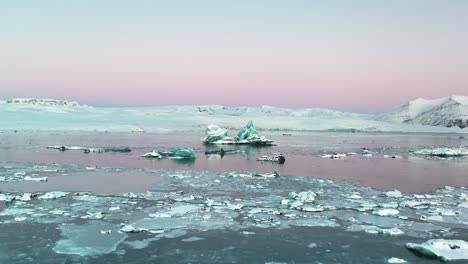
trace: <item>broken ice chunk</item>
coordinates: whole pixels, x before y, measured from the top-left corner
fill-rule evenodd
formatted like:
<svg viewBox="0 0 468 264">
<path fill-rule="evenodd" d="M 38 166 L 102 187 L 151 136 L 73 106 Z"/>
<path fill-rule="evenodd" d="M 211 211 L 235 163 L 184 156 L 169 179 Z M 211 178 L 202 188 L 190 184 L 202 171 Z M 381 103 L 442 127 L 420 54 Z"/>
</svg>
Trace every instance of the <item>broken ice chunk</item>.
<svg viewBox="0 0 468 264">
<path fill-rule="evenodd" d="M 148 231 L 148 229 L 140 228 L 135 228 L 134 226 L 130 225 L 124 225 L 124 226 L 120 228 L 120 231 L 127 233 L 136 233 L 144 231 Z"/>
<path fill-rule="evenodd" d="M 155 150 L 152 151 L 143 155 L 142 156 L 142 157 L 151 158 L 162 158 L 162 156 L 159 151 Z"/>
<path fill-rule="evenodd" d="M 438 258 L 444 261 L 468 259 L 468 243 L 463 240 L 452 240 L 436 239 L 432 239 L 420 244 L 410 243 L 406 243 L 406 248 L 419 253 L 426 256 L 434 258 Z"/>
<path fill-rule="evenodd" d="M 402 193 L 400 191 L 396 190 L 392 191 L 389 191 L 384 194 L 388 197 L 398 198 L 402 197 Z"/>
<path fill-rule="evenodd" d="M 38 197 L 40 199 L 54 199 L 66 196 L 67 194 L 68 196 L 68 192 L 56 191 L 51 191 L 53 192 L 48 192 Z"/>
<path fill-rule="evenodd" d="M 33 177 L 28 176 L 24 177 L 24 180 L 27 181 L 37 181 L 44 182 L 48 181 L 48 178 L 46 177 Z"/>
<path fill-rule="evenodd" d="M 265 155 L 259 158 L 257 158 L 257 161 L 264 162 L 270 162 L 274 163 L 283 164 L 284 163 L 286 159 L 285 158 L 282 154 L 275 154 L 271 156 L 267 156 Z"/>
<path fill-rule="evenodd" d="M 406 263 L 408 262 L 403 259 L 398 258 L 394 257 L 391 258 L 387 260 L 389 261 L 386 262 L 391 263 L 395 263 L 393 264 L 402 263 Z"/>
<path fill-rule="evenodd" d="M 344 153 L 334 153 L 330 154 L 325 154 L 321 155 L 322 158 L 339 159 L 345 158 L 347 155 Z"/>
<path fill-rule="evenodd" d="M 392 216 L 397 215 L 399 214 L 399 210 L 395 209 L 379 209 L 381 210 L 377 210 L 373 212 L 373 214 L 381 216 Z"/>
</svg>

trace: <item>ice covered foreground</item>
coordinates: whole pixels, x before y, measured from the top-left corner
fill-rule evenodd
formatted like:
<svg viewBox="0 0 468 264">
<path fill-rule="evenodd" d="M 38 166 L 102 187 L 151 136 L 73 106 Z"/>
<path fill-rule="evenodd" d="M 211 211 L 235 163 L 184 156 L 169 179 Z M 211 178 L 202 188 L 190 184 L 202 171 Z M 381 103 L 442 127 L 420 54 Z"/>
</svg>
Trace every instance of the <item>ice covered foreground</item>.
<svg viewBox="0 0 468 264">
<path fill-rule="evenodd" d="M 202 139 L 203 143 L 208 144 L 240 144 L 263 145 L 270 145 L 274 142 L 268 139 L 263 136 L 259 136 L 256 130 L 252 121 L 249 121 L 239 132 L 234 138 L 228 137 L 228 133 L 227 129 L 218 127 L 217 125 L 208 125 L 206 132 L 206 136 Z"/>
<path fill-rule="evenodd" d="M 40 225 L 55 225 L 61 235 L 54 243 L 53 249 L 56 253 L 84 256 L 102 255 L 117 251 L 125 245 L 131 245 L 137 248 L 145 248 L 154 240 L 179 238 L 188 241 L 197 241 L 193 236 L 202 237 L 205 232 L 212 230 L 228 230 L 244 235 L 250 235 L 254 229 L 287 230 L 297 227 L 310 228 L 326 227 L 347 232 L 358 232 L 374 236 L 401 236 L 404 243 L 412 250 L 430 252 L 447 260 L 466 258 L 466 242 L 454 241 L 454 236 L 462 236 L 468 227 L 468 190 L 462 187 L 458 188 L 447 187 L 430 194 L 406 194 L 396 191 L 384 192 L 347 183 L 308 177 L 280 176 L 276 173 L 268 174 L 259 174 L 247 172 L 224 173 L 143 169 L 128 169 L 129 172 L 145 172 L 164 178 L 149 191 L 141 193 L 124 193 L 116 195 L 99 195 L 83 192 L 0 193 L 0 200 L 6 204 L 0 208 L 0 221 L 3 226 L 21 223 Z M 85 167 L 51 164 L 47 169 L 59 169 L 66 174 L 75 172 L 88 173 Z M 4 174 L 9 175 L 20 169 L 28 174 L 38 168 L 23 169 L 24 164 L 9 163 L 4 166 Z M 96 171 L 119 172 L 122 168 L 96 168 Z M 413 242 L 439 237 L 437 241 L 429 241 L 420 245 Z M 406 251 L 405 246 L 400 249 Z"/>
</svg>

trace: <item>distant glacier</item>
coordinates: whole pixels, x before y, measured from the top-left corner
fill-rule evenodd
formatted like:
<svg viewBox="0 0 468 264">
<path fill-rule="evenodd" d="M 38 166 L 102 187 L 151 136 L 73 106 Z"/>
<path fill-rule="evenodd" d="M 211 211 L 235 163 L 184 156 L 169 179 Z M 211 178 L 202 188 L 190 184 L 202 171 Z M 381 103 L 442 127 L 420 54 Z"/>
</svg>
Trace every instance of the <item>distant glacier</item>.
<svg viewBox="0 0 468 264">
<path fill-rule="evenodd" d="M 462 129 L 468 125 L 468 96 L 451 96 L 433 100 L 418 99 L 396 107 L 383 113 L 375 114 L 362 114 L 315 108 L 292 109 L 267 106 L 255 107 L 227 107 L 218 105 L 198 106 L 119 107 L 97 107 L 84 105 L 74 102 L 50 99 L 19 98 L 0 101 L 0 130 L 69 130 L 130 131 L 141 128 L 149 132 L 198 130 L 203 131 L 208 124 L 213 124 L 230 129 L 240 129 L 248 120 L 253 120 L 259 130 L 292 130 L 349 131 L 390 132 L 468 132 Z"/>
</svg>

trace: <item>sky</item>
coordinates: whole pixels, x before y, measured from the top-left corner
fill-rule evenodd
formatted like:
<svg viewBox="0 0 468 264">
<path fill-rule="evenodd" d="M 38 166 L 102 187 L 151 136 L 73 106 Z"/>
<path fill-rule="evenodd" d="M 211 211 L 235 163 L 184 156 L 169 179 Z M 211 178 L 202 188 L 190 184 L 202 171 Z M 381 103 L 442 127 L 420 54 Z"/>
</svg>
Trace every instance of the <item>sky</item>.
<svg viewBox="0 0 468 264">
<path fill-rule="evenodd" d="M 434 0 L 356 0 L 350 1 L 328 0 L 189 0 L 153 1 L 107 0 L 0 0 L 0 98 L 30 97 L 67 99 L 98 106 L 139 106 L 216 104 L 230 106 L 253 106 L 268 105 L 293 108 L 316 107 L 359 112 L 377 112 L 419 97 L 429 99 L 451 95 L 468 95 L 468 0 Z"/>
</svg>

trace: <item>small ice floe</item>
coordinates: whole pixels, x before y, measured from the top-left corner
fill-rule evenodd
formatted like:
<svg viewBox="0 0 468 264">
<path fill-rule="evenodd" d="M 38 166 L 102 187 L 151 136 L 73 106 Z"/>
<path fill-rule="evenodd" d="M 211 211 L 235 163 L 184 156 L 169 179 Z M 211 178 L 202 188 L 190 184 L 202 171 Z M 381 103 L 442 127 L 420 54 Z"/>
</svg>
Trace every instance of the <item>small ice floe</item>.
<svg viewBox="0 0 468 264">
<path fill-rule="evenodd" d="M 360 232 L 362 231 L 371 234 L 377 234 L 389 236 L 401 235 L 405 233 L 401 230 L 397 228 L 382 228 L 377 226 L 371 225 L 351 225 L 348 229 L 348 231 L 356 232 Z"/>
<path fill-rule="evenodd" d="M 468 259 L 468 242 L 461 240 L 452 240 L 436 239 L 432 239 L 420 244 L 412 243 L 407 243 L 406 248 L 428 257 L 436 258 L 440 259 L 444 261 L 459 260 L 463 260 Z"/>
<path fill-rule="evenodd" d="M 117 147 L 115 148 L 87 148 L 83 149 L 83 152 L 86 153 L 98 153 L 113 152 L 126 153 L 131 152 L 131 149 L 128 147 Z"/>
<path fill-rule="evenodd" d="M 134 226 L 127 224 L 129 225 L 125 225 L 120 228 L 120 231 L 127 233 L 136 233 L 144 231 L 148 231 L 148 229 L 140 228 L 135 228 Z"/>
<path fill-rule="evenodd" d="M 235 171 L 230 173 L 229 172 L 229 176 L 235 178 L 266 178 L 276 178 L 280 176 L 277 172 L 265 173 L 244 173 Z"/>
<path fill-rule="evenodd" d="M 37 177 L 25 176 L 26 174 L 27 173 L 23 171 L 15 173 L 13 176 L 1 176 L 0 178 L 0 182 L 10 182 L 25 181 L 29 181 L 46 182 L 48 178 L 46 177 Z"/>
<path fill-rule="evenodd" d="M 204 238 L 202 238 L 194 236 L 194 237 L 187 238 L 180 240 L 183 242 L 194 242 L 204 240 Z"/>
<path fill-rule="evenodd" d="M 77 146 L 72 146 L 56 145 L 54 146 L 47 146 L 46 148 L 50 149 L 54 149 L 62 151 L 71 150 L 76 150 L 83 151 L 83 153 L 95 153 L 114 152 L 123 152 L 121 153 L 131 152 L 131 150 L 129 147 L 105 148 L 92 148 Z"/>
<path fill-rule="evenodd" d="M 259 158 L 257 158 L 257 161 L 264 162 L 270 162 L 275 163 L 282 164 L 286 161 L 285 156 L 279 153 L 274 153 L 273 155 L 269 156 L 265 155 Z"/>
<path fill-rule="evenodd" d="M 38 199 L 54 199 L 63 197 L 69 194 L 67 193 L 69 192 L 55 191 L 51 191 L 53 192 L 48 192 L 38 197 Z"/>
<path fill-rule="evenodd" d="M 321 205 L 311 205 L 311 203 L 314 203 L 317 195 L 315 192 L 311 191 L 306 191 L 302 192 L 298 192 L 300 193 L 292 192 L 288 193 L 289 200 L 286 204 L 285 200 L 282 201 L 282 205 L 283 204 L 288 205 L 290 209 L 295 209 L 300 211 L 315 212 L 319 212 L 323 211 L 327 209 L 334 209 L 331 207 L 325 207 Z"/>
<path fill-rule="evenodd" d="M 400 159 L 401 157 L 402 156 L 394 155 L 383 155 L 384 159 L 385 158 Z"/>
<path fill-rule="evenodd" d="M 20 196 L 21 195 L 17 195 L 15 198 L 15 200 L 24 201 L 28 201 L 32 200 L 32 194 L 30 193 L 24 193 L 24 194 Z"/>
<path fill-rule="evenodd" d="M 53 146 L 48 146 L 45 148 L 50 149 L 54 149 L 62 151 L 71 150 L 79 150 L 84 151 L 82 150 L 87 149 L 85 147 L 73 146 L 55 145 Z"/>
<path fill-rule="evenodd" d="M 330 154 L 324 154 L 320 156 L 323 158 L 338 159 L 342 159 L 346 157 L 348 155 L 345 153 L 332 153 Z"/>
<path fill-rule="evenodd" d="M 147 132 L 145 130 L 139 127 L 136 127 L 132 129 L 131 132 L 134 133 L 142 133 Z"/>
<path fill-rule="evenodd" d="M 308 248 L 316 248 L 317 246 L 317 244 L 315 243 L 310 243 L 308 246 Z"/>
<path fill-rule="evenodd" d="M 48 178 L 46 177 L 33 177 L 28 176 L 24 177 L 24 180 L 27 181 L 37 181 L 44 182 L 48 181 Z"/>
<path fill-rule="evenodd" d="M 10 202 L 11 201 L 15 200 L 16 196 L 12 195 L 11 195 L 0 193 L 0 201 Z"/>
<path fill-rule="evenodd" d="M 151 158 L 156 158 L 160 159 L 160 158 L 181 159 L 196 159 L 196 155 L 194 150 L 191 148 L 183 148 L 175 147 L 170 151 L 166 152 L 162 152 L 157 150 L 152 150 L 154 151 L 142 155 L 142 157 Z"/>
<path fill-rule="evenodd" d="M 412 152 L 416 155 L 421 155 L 438 157 L 442 158 L 461 157 L 468 156 L 468 148 L 462 147 L 440 147 L 442 148 L 437 148 L 423 149 L 415 151 Z"/>
<path fill-rule="evenodd" d="M 263 136 L 259 136 L 251 120 L 240 131 L 235 137 L 231 137 L 227 136 L 227 131 L 225 128 L 221 128 L 215 125 L 208 125 L 206 132 L 206 136 L 202 139 L 203 143 L 208 144 L 240 144 L 263 145 L 269 145 L 273 144 L 273 141 L 268 139 Z"/>
<path fill-rule="evenodd" d="M 267 178 L 276 178 L 280 176 L 275 170 L 274 172 L 270 173 L 253 173 L 252 175 L 256 177 Z"/>
<path fill-rule="evenodd" d="M 392 190 L 394 191 L 389 191 L 384 194 L 388 197 L 396 198 L 400 198 L 402 197 L 402 193 L 401 192 L 397 190 Z"/>
<path fill-rule="evenodd" d="M 394 257 L 391 258 L 387 260 L 389 261 L 386 262 L 394 264 L 402 263 L 406 263 L 408 262 L 403 259 L 398 258 Z"/>
<path fill-rule="evenodd" d="M 391 209 L 388 208 L 384 209 L 380 209 L 373 212 L 374 215 L 383 216 L 394 216 L 399 214 L 399 210 L 395 209 Z"/>
<path fill-rule="evenodd" d="M 159 151 L 152 151 L 143 155 L 142 156 L 142 157 L 149 158 L 158 158 L 158 159 L 162 158 L 162 156 Z"/>
</svg>

